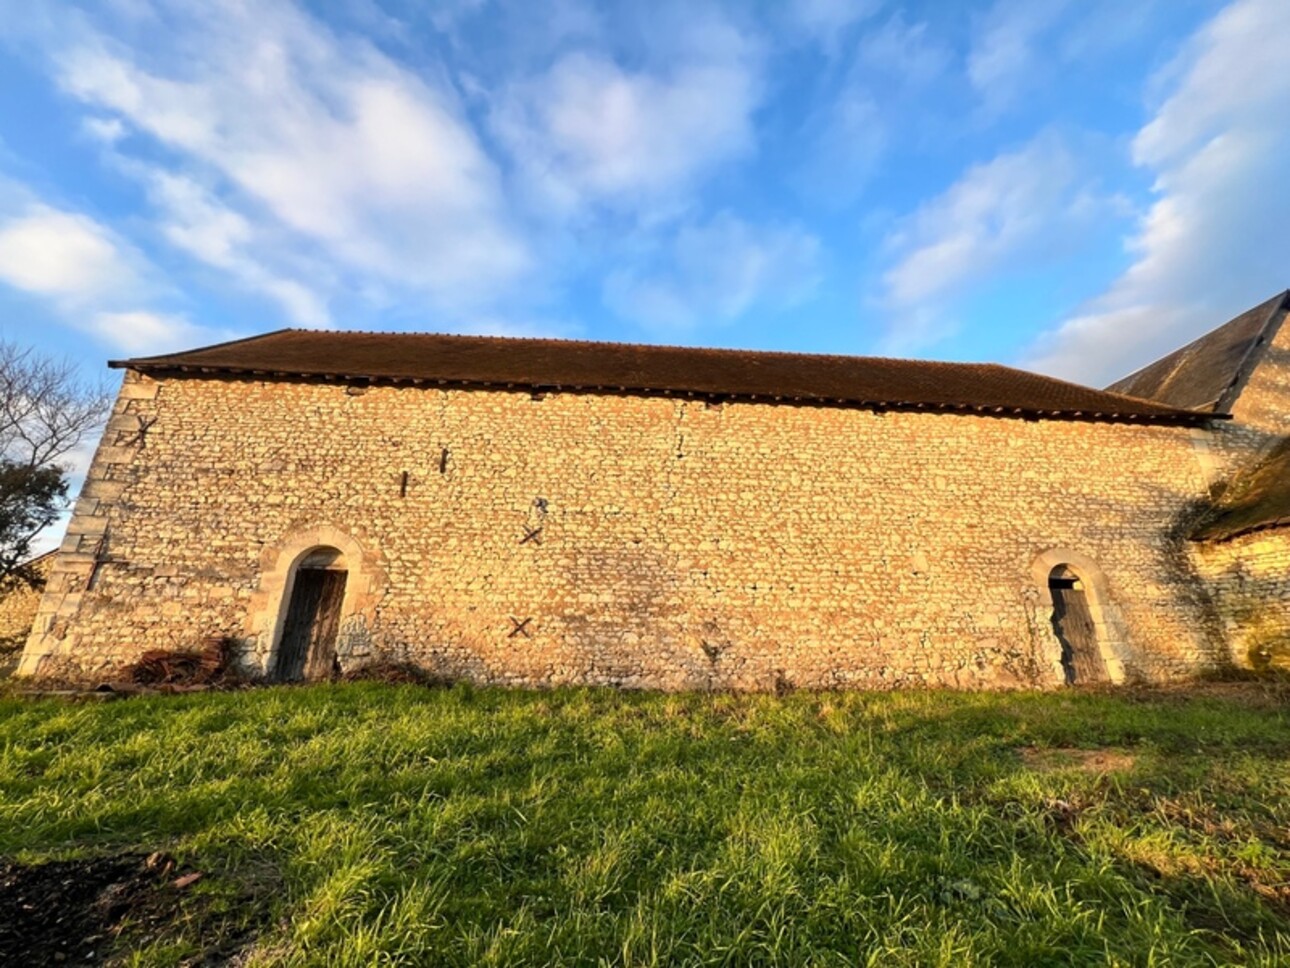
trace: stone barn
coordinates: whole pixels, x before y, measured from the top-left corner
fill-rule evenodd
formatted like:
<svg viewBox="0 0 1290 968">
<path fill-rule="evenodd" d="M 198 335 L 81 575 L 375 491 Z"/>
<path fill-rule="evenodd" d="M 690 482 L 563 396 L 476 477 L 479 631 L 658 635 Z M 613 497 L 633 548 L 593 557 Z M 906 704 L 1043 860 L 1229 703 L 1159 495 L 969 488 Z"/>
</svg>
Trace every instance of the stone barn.
<svg viewBox="0 0 1290 968">
<path fill-rule="evenodd" d="M 1239 663 L 1271 664 L 1284 646 L 1290 598 L 1286 433 L 1290 404 L 1290 333 L 1283 294 L 1104 392 L 1001 366 L 544 340 L 287 330 L 188 352 L 116 362 L 126 378 L 55 563 L 21 662 L 23 674 L 107 678 L 147 649 L 190 647 L 217 634 L 234 640 L 245 670 L 277 681 L 321 677 L 376 661 L 413 662 L 446 677 L 529 686 L 584 682 L 646 688 L 1005 687 L 1177 679 Z"/>
</svg>

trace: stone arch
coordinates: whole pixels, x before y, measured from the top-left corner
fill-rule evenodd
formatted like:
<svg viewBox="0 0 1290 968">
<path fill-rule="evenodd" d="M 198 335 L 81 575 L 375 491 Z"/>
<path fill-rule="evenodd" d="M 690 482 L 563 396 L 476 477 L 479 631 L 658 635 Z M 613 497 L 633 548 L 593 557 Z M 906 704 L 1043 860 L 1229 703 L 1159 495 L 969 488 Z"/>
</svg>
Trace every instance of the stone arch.
<svg viewBox="0 0 1290 968">
<path fill-rule="evenodd" d="M 343 668 L 352 658 L 366 655 L 369 650 L 368 634 L 386 577 L 379 556 L 350 533 L 330 524 L 318 524 L 293 530 L 279 540 L 266 545 L 260 557 L 260 581 L 249 605 L 246 630 L 250 653 L 244 658 L 249 670 L 262 675 L 270 673 L 273 654 L 280 641 L 297 574 L 302 563 L 320 553 L 336 553 L 344 561 L 347 577 L 339 618 L 340 628 L 336 649 L 338 660 Z"/>
<path fill-rule="evenodd" d="M 1072 549 L 1059 547 L 1044 552 L 1035 558 L 1031 568 L 1032 579 L 1038 591 L 1038 605 L 1045 616 L 1051 615 L 1054 605 L 1049 578 L 1060 568 L 1077 577 L 1083 584 L 1098 647 L 1109 681 L 1118 685 L 1125 680 L 1124 658 L 1127 653 L 1127 641 L 1118 611 L 1111 597 L 1104 574 L 1093 559 Z M 1055 662 L 1055 673 L 1065 682 L 1060 660 L 1062 645 L 1050 624 L 1045 621 L 1039 623 L 1040 635 L 1046 635 L 1054 656 L 1058 657 Z"/>
</svg>

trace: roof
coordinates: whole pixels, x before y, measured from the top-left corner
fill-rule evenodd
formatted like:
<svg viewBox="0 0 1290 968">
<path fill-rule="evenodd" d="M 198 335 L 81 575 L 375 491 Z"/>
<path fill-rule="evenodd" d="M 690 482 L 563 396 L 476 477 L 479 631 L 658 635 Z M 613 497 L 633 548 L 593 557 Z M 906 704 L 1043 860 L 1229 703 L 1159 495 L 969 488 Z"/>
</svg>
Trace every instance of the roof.
<svg viewBox="0 0 1290 968">
<path fill-rule="evenodd" d="M 111 362 L 111 367 L 126 367 L 147 373 L 227 375 L 232 377 L 297 378 L 431 385 L 684 395 L 855 406 L 1093 420 L 1199 424 L 1215 416 L 1081 386 L 995 364 L 948 363 L 845 356 L 687 348 L 579 341 L 447 335 L 285 330 L 181 353 Z"/>
<path fill-rule="evenodd" d="M 1243 313 L 1191 343 L 1109 386 L 1109 390 L 1180 408 L 1213 412 L 1227 412 L 1269 343 L 1290 299 L 1288 290 Z"/>
<path fill-rule="evenodd" d="M 1290 525 L 1290 436 L 1271 450 L 1263 461 L 1231 482 L 1211 511 L 1191 534 L 1191 539 L 1199 541 L 1221 541 L 1259 530 Z"/>
</svg>

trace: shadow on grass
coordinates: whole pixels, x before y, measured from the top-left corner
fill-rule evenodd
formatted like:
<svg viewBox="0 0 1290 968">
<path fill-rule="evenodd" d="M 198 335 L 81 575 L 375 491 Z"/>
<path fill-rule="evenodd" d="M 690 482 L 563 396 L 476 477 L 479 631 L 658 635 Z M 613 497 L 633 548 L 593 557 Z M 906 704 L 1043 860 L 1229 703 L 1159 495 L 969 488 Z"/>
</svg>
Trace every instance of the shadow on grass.
<svg viewBox="0 0 1290 968">
<path fill-rule="evenodd" d="M 434 964 L 589 963 L 944 964 L 1124 963 L 1290 958 L 1290 926 L 1273 890 L 1289 859 L 1284 839 L 1290 732 L 1284 711 L 1251 706 L 1236 696 L 933 693 L 654 694 L 570 689 L 542 693 L 361 684 L 135 699 L 101 705 L 6 700 L 0 703 L 0 851 L 39 859 L 71 852 L 162 843 L 192 862 L 254 884 L 265 868 L 281 873 L 270 901 L 271 925 L 254 948 L 263 963 L 369 964 L 394 958 Z"/>
</svg>

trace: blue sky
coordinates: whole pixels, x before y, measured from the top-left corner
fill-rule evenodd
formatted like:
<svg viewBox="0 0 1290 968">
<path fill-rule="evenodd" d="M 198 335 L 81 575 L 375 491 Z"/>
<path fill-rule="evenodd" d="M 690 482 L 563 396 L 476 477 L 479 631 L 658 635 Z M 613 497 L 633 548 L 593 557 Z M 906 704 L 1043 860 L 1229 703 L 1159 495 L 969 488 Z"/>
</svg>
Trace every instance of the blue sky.
<svg viewBox="0 0 1290 968">
<path fill-rule="evenodd" d="M 456 0 L 314 0 L 114 0 L 93 4 L 0 0 L 0 332 L 98 368 L 107 357 L 141 355 L 289 326 L 538 335 L 1009 362 L 1100 386 L 1290 284 L 1290 79 L 1282 52 L 1290 21 L 1285 0 L 985 0 L 975 3 L 814 0 L 793 4 Z"/>
</svg>

